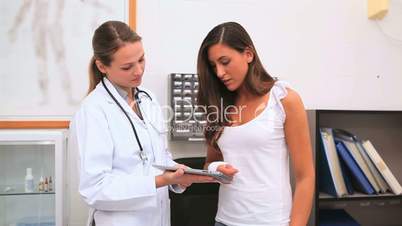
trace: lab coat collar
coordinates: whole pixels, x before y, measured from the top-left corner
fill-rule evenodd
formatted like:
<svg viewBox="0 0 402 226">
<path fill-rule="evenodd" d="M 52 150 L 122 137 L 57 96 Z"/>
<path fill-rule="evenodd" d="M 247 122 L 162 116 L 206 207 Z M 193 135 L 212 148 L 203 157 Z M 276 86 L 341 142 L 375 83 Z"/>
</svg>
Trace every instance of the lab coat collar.
<svg viewBox="0 0 402 226">
<path fill-rule="evenodd" d="M 116 85 L 115 85 L 112 83 L 121 97 L 128 103 L 128 92 Z M 133 93 L 133 98 L 134 96 L 134 91 Z"/>
<path fill-rule="evenodd" d="M 143 122 L 123 98 L 117 90 L 115 86 L 105 77 L 104 76 L 104 81 L 106 86 L 112 94 L 120 104 L 127 113 L 133 118 L 138 121 Z M 102 84 L 102 82 L 101 82 L 97 85 L 100 86 L 103 91 L 104 89 L 104 91 L 108 97 L 108 102 L 117 105 L 104 88 Z M 144 111 L 143 114 L 145 114 Z M 144 123 L 139 123 L 142 124 Z"/>
</svg>

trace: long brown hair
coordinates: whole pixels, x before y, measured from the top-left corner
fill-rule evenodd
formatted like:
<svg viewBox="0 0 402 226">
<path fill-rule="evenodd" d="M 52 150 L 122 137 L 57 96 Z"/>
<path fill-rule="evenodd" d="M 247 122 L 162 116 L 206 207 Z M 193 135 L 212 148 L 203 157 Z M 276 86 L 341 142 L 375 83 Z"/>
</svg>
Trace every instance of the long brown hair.
<svg viewBox="0 0 402 226">
<path fill-rule="evenodd" d="M 211 30 L 204 39 L 198 52 L 197 71 L 199 77 L 198 104 L 207 108 L 207 124 L 204 133 L 208 145 L 218 151 L 220 151 L 217 141 L 222 133 L 225 126 L 229 125 L 228 119 L 224 115 L 225 109 L 230 105 L 234 105 L 237 95 L 235 91 L 229 91 L 217 76 L 208 59 L 208 52 L 210 47 L 216 44 L 223 44 L 241 53 L 248 49 L 252 52 L 254 56 L 253 61 L 249 63 L 248 71 L 244 81 L 244 85 L 248 92 L 257 96 L 262 96 L 269 92 L 275 81 L 265 70 L 258 56 L 252 40 L 246 30 L 239 24 L 235 22 L 227 22 L 218 25 Z"/>
<path fill-rule="evenodd" d="M 126 24 L 122 22 L 118 21 L 107 21 L 98 27 L 95 31 L 93 38 L 92 37 L 93 56 L 90 61 L 89 68 L 89 85 L 88 94 L 92 91 L 101 80 L 104 75 L 98 68 L 95 62 L 97 59 L 106 66 L 110 66 L 112 60 L 112 56 L 120 47 L 124 46 L 127 42 L 132 43 L 137 41 L 141 41 L 141 37 L 136 33 Z"/>
</svg>

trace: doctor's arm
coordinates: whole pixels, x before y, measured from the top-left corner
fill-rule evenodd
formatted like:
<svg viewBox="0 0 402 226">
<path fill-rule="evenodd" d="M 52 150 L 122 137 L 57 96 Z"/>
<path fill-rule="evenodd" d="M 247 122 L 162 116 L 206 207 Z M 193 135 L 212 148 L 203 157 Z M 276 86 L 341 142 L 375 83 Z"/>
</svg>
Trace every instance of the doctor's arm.
<svg viewBox="0 0 402 226">
<path fill-rule="evenodd" d="M 285 128 L 285 136 L 287 145 L 289 150 L 294 172 L 296 183 L 292 207 L 290 222 L 290 226 L 306 226 L 311 211 L 314 191 L 315 177 L 312 150 L 310 141 L 307 117 L 302 101 L 298 94 L 294 91 L 289 89 L 288 94 L 282 101 L 286 113 Z"/>
<path fill-rule="evenodd" d="M 152 175 L 141 175 L 117 172 L 112 166 L 113 164 L 114 146 L 105 114 L 101 107 L 86 106 L 81 108 L 74 117 L 71 129 L 71 138 L 76 140 L 76 149 L 79 153 L 80 178 L 79 189 L 80 194 L 85 202 L 90 206 L 98 210 L 113 211 L 134 211 L 156 206 L 156 194 L 155 177 Z"/>
<path fill-rule="evenodd" d="M 193 183 L 197 183 L 195 182 L 201 183 L 205 182 L 205 183 L 214 181 L 214 179 L 210 177 L 197 175 L 185 174 L 182 166 L 184 166 L 185 165 L 181 165 L 181 167 L 179 168 L 174 172 L 165 171 L 162 175 L 156 176 L 155 182 L 157 187 L 160 187 L 168 185 L 187 185 L 187 184 L 191 185 Z M 177 189 L 174 186 L 173 189 Z"/>
</svg>

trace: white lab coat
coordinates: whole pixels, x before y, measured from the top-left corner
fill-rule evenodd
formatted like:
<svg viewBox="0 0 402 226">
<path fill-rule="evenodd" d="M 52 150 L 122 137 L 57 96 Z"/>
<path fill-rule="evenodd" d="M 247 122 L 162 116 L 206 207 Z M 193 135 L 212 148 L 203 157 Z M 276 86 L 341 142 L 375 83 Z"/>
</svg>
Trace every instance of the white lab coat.
<svg viewBox="0 0 402 226">
<path fill-rule="evenodd" d="M 84 201 L 91 207 L 88 222 L 89 226 L 94 217 L 97 226 L 112 226 L 116 225 L 123 226 L 141 226 L 145 225 L 154 226 L 170 226 L 170 204 L 167 187 L 156 188 L 155 177 L 163 172 L 154 168 L 150 164 L 175 165 L 166 147 L 166 137 L 167 131 L 163 121 L 163 116 L 155 97 L 147 90 L 152 100 L 143 93 L 139 94 L 141 101 L 140 106 L 144 120 L 142 121 L 119 94 L 109 80 L 104 79 L 106 85 L 128 114 L 133 122 L 143 148 L 149 160 L 144 164 L 139 155 L 140 150 L 135 138 L 134 133 L 128 119 L 106 91 L 101 83 L 86 97 L 77 113 L 73 117 L 70 127 L 70 151 L 78 151 L 79 160 L 79 192 Z M 184 192 L 176 186 L 170 186 L 173 191 Z"/>
</svg>

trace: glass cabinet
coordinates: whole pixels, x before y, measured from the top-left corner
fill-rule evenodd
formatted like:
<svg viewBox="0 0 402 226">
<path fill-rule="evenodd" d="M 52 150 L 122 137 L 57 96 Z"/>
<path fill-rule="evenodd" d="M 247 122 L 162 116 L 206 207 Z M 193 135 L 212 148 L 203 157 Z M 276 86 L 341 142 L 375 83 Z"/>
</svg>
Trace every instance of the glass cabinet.
<svg viewBox="0 0 402 226">
<path fill-rule="evenodd" d="M 64 184 L 63 180 L 66 144 L 66 139 L 64 131 L 44 130 L 0 130 L 0 226 L 62 226 L 64 221 L 63 208 L 63 192 Z"/>
</svg>

